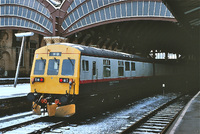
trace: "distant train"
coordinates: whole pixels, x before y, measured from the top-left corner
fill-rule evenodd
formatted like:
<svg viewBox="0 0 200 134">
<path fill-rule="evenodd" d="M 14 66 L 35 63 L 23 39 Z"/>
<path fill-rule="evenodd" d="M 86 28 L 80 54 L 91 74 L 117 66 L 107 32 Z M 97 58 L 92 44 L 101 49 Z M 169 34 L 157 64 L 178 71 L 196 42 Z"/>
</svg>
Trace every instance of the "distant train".
<svg viewBox="0 0 200 134">
<path fill-rule="evenodd" d="M 81 104 L 85 109 L 89 104 L 93 105 L 89 107 L 97 107 L 101 105 L 110 106 L 113 102 L 118 103 L 127 99 L 133 99 L 143 94 L 152 92 L 147 89 L 150 83 L 154 82 L 156 76 L 161 76 L 173 74 L 174 66 L 170 65 L 156 63 L 152 58 L 145 58 L 138 56 L 125 53 L 90 47 L 68 43 L 53 43 L 36 50 L 35 53 L 30 79 L 31 91 L 27 96 L 29 100 L 33 102 L 33 110 L 37 115 L 47 111 L 49 116 L 53 116 L 64 117 L 74 115 L 79 109 L 75 107 Z M 146 84 L 145 89 L 143 86 Z"/>
</svg>

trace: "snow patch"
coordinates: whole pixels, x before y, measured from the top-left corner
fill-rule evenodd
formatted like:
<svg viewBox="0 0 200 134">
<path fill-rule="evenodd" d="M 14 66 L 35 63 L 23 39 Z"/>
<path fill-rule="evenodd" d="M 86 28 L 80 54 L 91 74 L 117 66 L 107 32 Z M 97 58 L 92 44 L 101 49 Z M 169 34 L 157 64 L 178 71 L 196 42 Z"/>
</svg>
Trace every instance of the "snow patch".
<svg viewBox="0 0 200 134">
<path fill-rule="evenodd" d="M 26 96 L 30 91 L 30 84 L 25 83 L 27 84 L 18 84 L 15 89 L 13 85 L 0 85 L 0 99 L 6 99 L 15 97 L 19 97 Z"/>
</svg>

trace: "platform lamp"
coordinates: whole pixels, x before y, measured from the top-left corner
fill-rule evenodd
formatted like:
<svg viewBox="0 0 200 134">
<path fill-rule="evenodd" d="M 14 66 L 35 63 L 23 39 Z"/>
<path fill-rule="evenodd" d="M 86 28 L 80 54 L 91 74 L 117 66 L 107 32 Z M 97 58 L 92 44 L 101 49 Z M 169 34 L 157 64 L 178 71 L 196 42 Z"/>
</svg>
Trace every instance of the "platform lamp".
<svg viewBox="0 0 200 134">
<path fill-rule="evenodd" d="M 14 87 L 16 87 L 17 83 L 18 75 L 21 61 L 22 54 L 24 46 L 25 37 L 29 36 L 33 36 L 35 34 L 32 32 L 26 32 L 24 33 L 16 33 L 15 36 L 18 37 L 22 37 L 22 40 L 20 52 L 18 60 L 17 68 L 16 71 L 14 83 Z"/>
</svg>

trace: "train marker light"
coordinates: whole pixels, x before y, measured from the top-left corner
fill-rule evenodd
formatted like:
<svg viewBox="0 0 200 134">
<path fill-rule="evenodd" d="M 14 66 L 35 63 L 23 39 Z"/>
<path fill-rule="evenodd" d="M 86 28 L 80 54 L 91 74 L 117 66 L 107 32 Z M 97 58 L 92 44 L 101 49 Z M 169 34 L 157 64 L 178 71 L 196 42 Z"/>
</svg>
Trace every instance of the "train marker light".
<svg viewBox="0 0 200 134">
<path fill-rule="evenodd" d="M 34 80 L 34 82 L 44 82 L 44 78 L 42 77 L 35 77 Z M 33 82 L 32 81 L 32 83 L 33 83 Z"/>
<path fill-rule="evenodd" d="M 59 78 L 59 82 L 62 83 L 68 83 L 69 81 L 69 79 L 67 78 Z"/>
<path fill-rule="evenodd" d="M 62 84 L 63 80 L 62 77 L 61 79 L 60 77 L 59 82 L 61 82 Z"/>
<path fill-rule="evenodd" d="M 44 78 L 40 78 L 40 82 L 44 82 Z"/>
</svg>

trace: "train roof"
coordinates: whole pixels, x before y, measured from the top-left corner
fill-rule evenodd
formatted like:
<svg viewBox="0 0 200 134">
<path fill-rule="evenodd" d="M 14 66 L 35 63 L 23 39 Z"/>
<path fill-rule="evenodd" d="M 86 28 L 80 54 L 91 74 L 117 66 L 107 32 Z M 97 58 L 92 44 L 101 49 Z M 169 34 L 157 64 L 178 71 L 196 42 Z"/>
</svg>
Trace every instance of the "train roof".
<svg viewBox="0 0 200 134">
<path fill-rule="evenodd" d="M 70 46 L 79 50 L 80 50 L 82 55 L 98 57 L 110 58 L 117 59 L 128 60 L 141 61 L 145 61 L 149 62 L 153 60 L 149 58 L 145 58 L 137 55 L 134 55 L 126 53 L 113 51 L 105 49 L 103 49 L 92 47 L 85 46 L 76 44 L 68 43 L 57 43 L 55 44 L 51 44 L 54 45 L 63 45 Z"/>
</svg>

